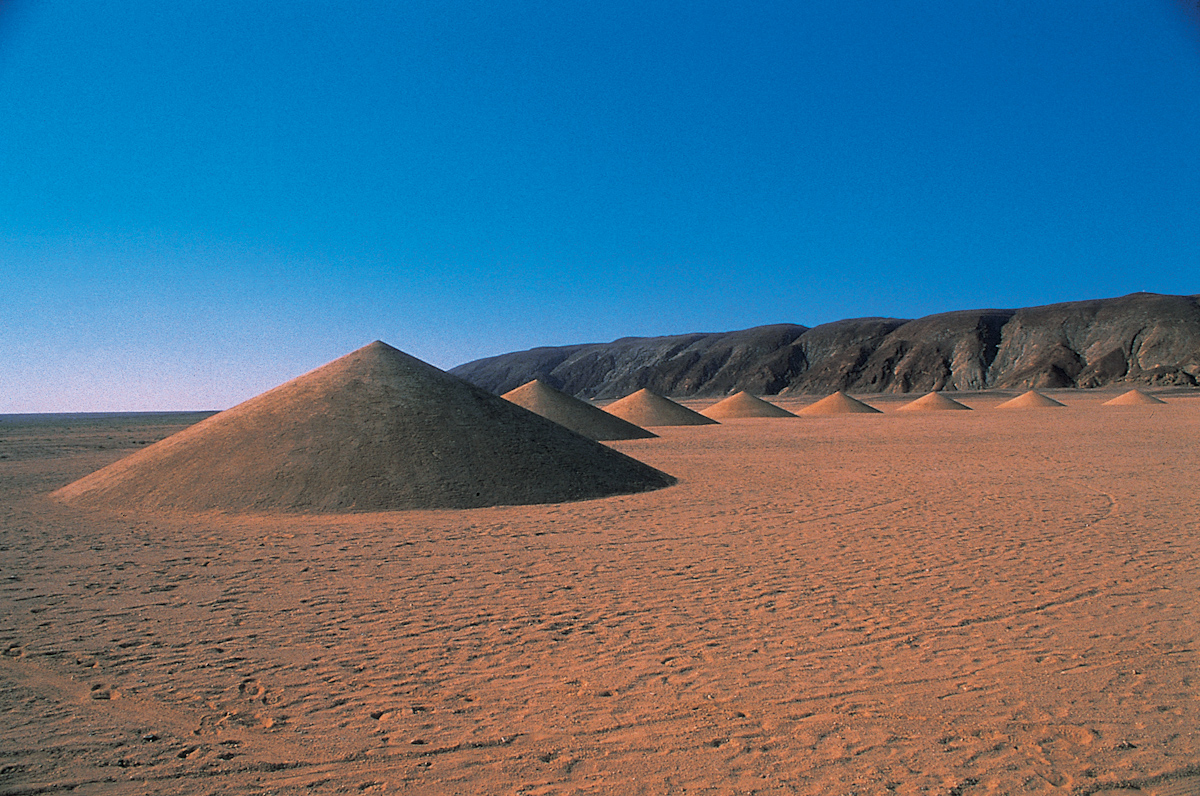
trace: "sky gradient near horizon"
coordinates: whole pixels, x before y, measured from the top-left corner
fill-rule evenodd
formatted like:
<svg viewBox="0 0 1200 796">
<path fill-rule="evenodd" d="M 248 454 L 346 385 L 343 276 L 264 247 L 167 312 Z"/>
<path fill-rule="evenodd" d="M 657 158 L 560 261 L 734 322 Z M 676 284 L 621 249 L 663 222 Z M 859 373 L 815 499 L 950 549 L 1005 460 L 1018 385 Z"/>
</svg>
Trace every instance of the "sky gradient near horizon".
<svg viewBox="0 0 1200 796">
<path fill-rule="evenodd" d="M 341 3 L 273 0 L 88 3 L 70 0 L 0 0 L 0 412 L 223 409 L 378 338 L 440 367 L 536 346 L 870 316 L 913 317 L 960 309 L 1024 306 L 1147 292 L 1200 294 L 1200 19 L 1184 0 L 1119 0 L 967 4 L 945 0 L 815 3 L 466 1 Z"/>
</svg>

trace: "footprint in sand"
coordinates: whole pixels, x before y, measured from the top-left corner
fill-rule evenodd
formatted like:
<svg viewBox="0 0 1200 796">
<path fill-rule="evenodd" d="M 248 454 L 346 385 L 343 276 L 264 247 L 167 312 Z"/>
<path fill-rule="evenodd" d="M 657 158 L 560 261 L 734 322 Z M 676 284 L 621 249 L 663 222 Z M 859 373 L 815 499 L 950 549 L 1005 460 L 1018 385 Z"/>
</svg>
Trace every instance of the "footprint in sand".
<svg viewBox="0 0 1200 796">
<path fill-rule="evenodd" d="M 243 681 L 239 686 L 239 693 L 243 695 L 248 701 L 259 701 L 266 704 L 266 689 L 256 680 L 251 678 Z"/>
</svg>

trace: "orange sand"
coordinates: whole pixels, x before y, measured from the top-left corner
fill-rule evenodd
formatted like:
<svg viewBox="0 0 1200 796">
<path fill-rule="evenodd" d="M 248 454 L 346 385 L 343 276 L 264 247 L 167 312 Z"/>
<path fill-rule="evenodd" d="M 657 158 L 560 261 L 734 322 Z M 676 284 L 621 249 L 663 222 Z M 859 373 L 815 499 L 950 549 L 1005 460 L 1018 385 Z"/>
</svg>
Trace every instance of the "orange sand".
<svg viewBox="0 0 1200 796">
<path fill-rule="evenodd" d="M 45 495 L 145 440 L 147 428 L 0 428 L 0 618 L 0 793 L 319 794 L 333 793 L 1092 794 L 1189 794 L 1200 788 L 1200 396 L 1168 395 L 1166 405 L 1115 412 L 1099 407 L 1108 394 L 1071 393 L 1056 412 L 992 412 L 1000 397 L 970 395 L 973 412 L 895 413 L 907 396 L 875 401 L 885 414 L 662 428 L 660 438 L 611 445 L 681 479 L 656 492 L 559 505 L 326 516 L 183 516 L 89 513 L 51 500 Z"/>
</svg>

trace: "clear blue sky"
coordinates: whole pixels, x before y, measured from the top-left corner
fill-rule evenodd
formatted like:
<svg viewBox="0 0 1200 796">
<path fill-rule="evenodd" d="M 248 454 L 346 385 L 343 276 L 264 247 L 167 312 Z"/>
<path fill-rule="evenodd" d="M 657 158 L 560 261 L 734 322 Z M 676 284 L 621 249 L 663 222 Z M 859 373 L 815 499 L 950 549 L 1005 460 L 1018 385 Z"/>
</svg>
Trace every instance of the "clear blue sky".
<svg viewBox="0 0 1200 796">
<path fill-rule="evenodd" d="M 1200 21 L 1182 0 L 1094 0 L 739 2 L 384 1 L 0 0 L 0 412 L 224 408 L 378 338 L 444 368 L 484 356 L 532 347 L 790 322 L 808 325 L 856 316 L 915 317 L 954 309 L 1025 306 L 1134 292 L 1200 293 Z"/>
</svg>

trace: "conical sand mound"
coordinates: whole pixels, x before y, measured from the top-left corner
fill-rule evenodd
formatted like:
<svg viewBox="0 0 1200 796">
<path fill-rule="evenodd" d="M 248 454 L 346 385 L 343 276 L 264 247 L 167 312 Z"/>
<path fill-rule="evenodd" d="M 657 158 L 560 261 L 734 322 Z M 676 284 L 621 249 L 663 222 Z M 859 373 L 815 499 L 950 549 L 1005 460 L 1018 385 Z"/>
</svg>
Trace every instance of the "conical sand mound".
<svg viewBox="0 0 1200 796">
<path fill-rule="evenodd" d="M 121 509 L 143 509 L 318 512 L 470 507 L 558 502 L 650 490 L 675 483 L 671 477 L 467 383 L 378 341 L 131 455 L 55 492 L 58 497 L 81 504 Z"/>
<path fill-rule="evenodd" d="M 605 407 L 604 411 L 642 427 L 716 424 L 716 421 L 644 388 Z"/>
<path fill-rule="evenodd" d="M 847 395 L 843 391 L 838 391 L 798 411 L 799 415 L 866 414 L 879 413 L 881 411 Z"/>
<path fill-rule="evenodd" d="M 1030 390 L 1022 395 L 1000 404 L 995 408 L 1000 409 L 1054 408 L 1055 407 L 1064 407 L 1065 405 L 1034 390 Z"/>
<path fill-rule="evenodd" d="M 593 440 L 612 440 L 652 438 L 657 435 L 590 404 L 556 389 L 537 378 L 505 394 L 503 398 Z"/>
<path fill-rule="evenodd" d="M 1103 403 L 1104 406 L 1127 406 L 1150 405 L 1158 405 L 1165 404 L 1166 402 L 1153 396 L 1151 396 L 1136 389 L 1133 389 L 1117 397 Z"/>
<path fill-rule="evenodd" d="M 930 392 L 924 396 L 900 407 L 898 411 L 935 411 L 958 410 L 971 410 L 969 407 L 939 392 Z"/>
<path fill-rule="evenodd" d="M 795 417 L 794 414 L 757 397 L 745 391 L 741 391 L 724 399 L 700 412 L 705 416 L 714 419 L 761 418 L 778 418 Z"/>
</svg>

